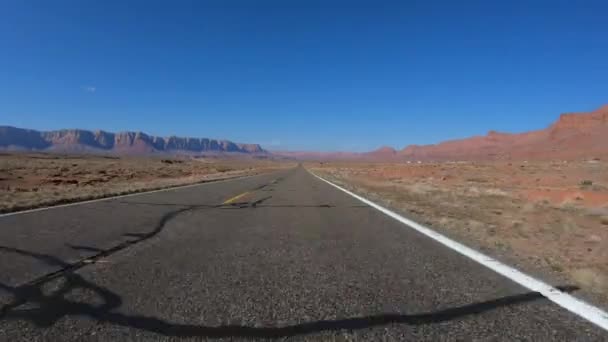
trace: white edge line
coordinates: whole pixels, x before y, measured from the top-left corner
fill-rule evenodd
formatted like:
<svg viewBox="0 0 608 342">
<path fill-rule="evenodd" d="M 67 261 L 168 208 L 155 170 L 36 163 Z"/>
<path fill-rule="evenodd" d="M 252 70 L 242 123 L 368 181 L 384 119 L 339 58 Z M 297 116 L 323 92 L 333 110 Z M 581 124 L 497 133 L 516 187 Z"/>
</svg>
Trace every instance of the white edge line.
<svg viewBox="0 0 608 342">
<path fill-rule="evenodd" d="M 608 331 L 608 313 L 597 307 L 589 304 L 537 279 L 466 246 L 447 237 L 431 229 L 404 217 L 369 200 L 339 186 L 309 171 L 312 175 L 334 187 L 342 191 L 413 229 L 421 233 L 492 270 L 528 289 L 541 294 L 556 304 Z"/>
<path fill-rule="evenodd" d="M 19 211 L 0 214 L 0 218 L 41 211 L 66 207 L 81 205 L 91 203 L 111 200 L 121 198 L 154 193 L 181 189 L 199 186 L 209 185 L 208 184 L 225 182 L 253 177 L 263 175 L 269 173 L 261 173 L 261 174 L 238 176 L 220 179 L 204 180 L 196 183 L 184 185 L 171 186 L 159 189 L 146 191 L 138 191 L 128 194 L 104 197 L 90 200 L 81 201 L 77 201 L 69 203 L 29 209 Z"/>
</svg>

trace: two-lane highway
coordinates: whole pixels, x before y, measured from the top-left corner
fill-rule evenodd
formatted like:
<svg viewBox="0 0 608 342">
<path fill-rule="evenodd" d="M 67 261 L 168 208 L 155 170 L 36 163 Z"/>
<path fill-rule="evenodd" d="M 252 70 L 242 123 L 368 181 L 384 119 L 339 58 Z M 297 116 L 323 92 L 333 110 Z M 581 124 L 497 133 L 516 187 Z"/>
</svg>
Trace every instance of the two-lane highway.
<svg viewBox="0 0 608 342">
<path fill-rule="evenodd" d="M 607 340 L 606 332 L 549 301 L 415 231 L 311 175 L 302 167 L 270 174 L 0 217 L 0 340 L 97 340 L 178 338 L 205 339 L 272 338 L 348 340 Z"/>
</svg>

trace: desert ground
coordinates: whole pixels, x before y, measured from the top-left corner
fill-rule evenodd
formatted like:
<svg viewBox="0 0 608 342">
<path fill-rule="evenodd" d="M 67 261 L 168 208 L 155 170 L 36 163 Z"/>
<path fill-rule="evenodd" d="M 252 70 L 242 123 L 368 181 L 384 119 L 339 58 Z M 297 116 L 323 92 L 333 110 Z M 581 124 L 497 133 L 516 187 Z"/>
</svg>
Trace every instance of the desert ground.
<svg viewBox="0 0 608 342">
<path fill-rule="evenodd" d="M 523 162 L 393 163 L 388 164 L 347 162 L 311 163 L 306 165 L 316 173 L 395 210 L 416 221 L 430 226 L 447 235 L 492 255 L 527 269 L 536 269 L 573 282 L 603 299 L 608 298 L 608 162 L 595 159 L 586 161 Z"/>
<path fill-rule="evenodd" d="M 0 212 L 8 212 L 50 205 L 86 200 L 147 190 L 157 189 L 227 178 L 257 174 L 293 166 L 294 164 L 263 160 L 231 158 L 220 159 L 216 158 L 132 157 L 82 155 L 68 155 L 33 153 L 2 153 L 0 157 Z"/>
</svg>

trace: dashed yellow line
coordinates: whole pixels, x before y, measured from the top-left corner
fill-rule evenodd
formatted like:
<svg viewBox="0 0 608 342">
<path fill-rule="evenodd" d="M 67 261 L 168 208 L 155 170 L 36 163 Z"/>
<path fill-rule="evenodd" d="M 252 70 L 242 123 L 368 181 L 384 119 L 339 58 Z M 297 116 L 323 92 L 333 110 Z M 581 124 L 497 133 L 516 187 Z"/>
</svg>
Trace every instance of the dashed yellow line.
<svg viewBox="0 0 608 342">
<path fill-rule="evenodd" d="M 228 199 L 222 203 L 224 205 L 232 203 L 237 200 L 253 192 L 255 192 L 255 190 L 251 191 L 248 191 L 240 194 Z M 274 184 L 277 182 L 277 179 L 275 179 L 270 182 L 270 183 L 263 186 L 262 187 L 269 185 Z"/>
<path fill-rule="evenodd" d="M 245 192 L 241 194 L 240 194 L 229 199 L 223 202 L 222 204 L 229 204 L 243 197 L 248 194 L 249 194 L 249 192 Z"/>
</svg>

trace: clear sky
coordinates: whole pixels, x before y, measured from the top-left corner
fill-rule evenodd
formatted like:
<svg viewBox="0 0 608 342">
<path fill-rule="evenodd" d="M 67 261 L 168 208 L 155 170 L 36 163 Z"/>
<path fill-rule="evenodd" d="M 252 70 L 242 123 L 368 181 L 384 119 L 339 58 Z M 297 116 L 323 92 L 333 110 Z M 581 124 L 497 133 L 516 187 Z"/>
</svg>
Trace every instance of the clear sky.
<svg viewBox="0 0 608 342">
<path fill-rule="evenodd" d="M 490 129 L 513 132 L 542 128 L 554 121 L 561 112 L 591 110 L 608 102 L 608 0 L 565 1 L 555 0 L 499 1 L 334 1 L 328 0 L 246 1 L 219 1 L 4 0 L 0 2 L 0 124 L 37 129 L 77 128 L 113 130 L 140 130 L 151 134 L 225 138 L 240 142 L 260 143 L 268 149 L 366 151 L 386 144 L 399 148 L 411 143 L 421 144 L 485 133 Z"/>
</svg>

